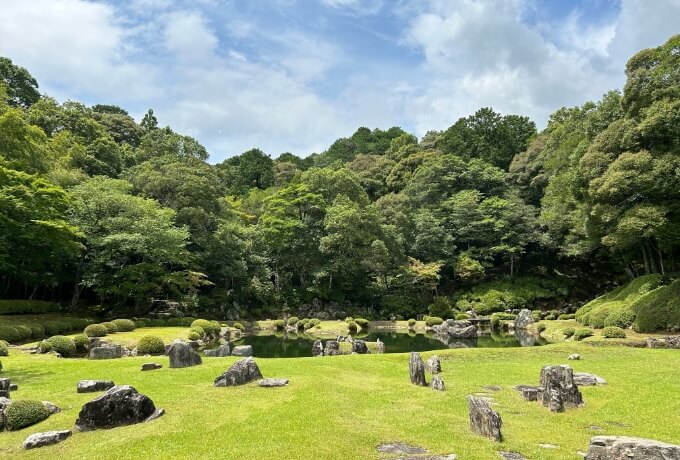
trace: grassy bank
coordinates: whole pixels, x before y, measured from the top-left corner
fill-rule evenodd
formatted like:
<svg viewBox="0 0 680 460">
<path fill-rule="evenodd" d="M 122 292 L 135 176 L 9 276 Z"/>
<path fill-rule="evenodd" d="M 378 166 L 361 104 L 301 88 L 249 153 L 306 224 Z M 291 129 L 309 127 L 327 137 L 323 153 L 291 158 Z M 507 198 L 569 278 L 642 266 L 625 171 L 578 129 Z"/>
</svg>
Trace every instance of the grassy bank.
<svg viewBox="0 0 680 460">
<path fill-rule="evenodd" d="M 586 450 L 591 435 L 602 434 L 642 436 L 680 444 L 680 399 L 669 396 L 680 393 L 680 355 L 674 350 L 654 350 L 623 347 L 594 347 L 580 343 L 563 343 L 542 347 L 499 349 L 466 349 L 441 351 L 447 392 L 440 393 L 408 383 L 408 354 L 257 360 L 265 376 L 290 378 L 290 386 L 279 389 L 261 389 L 250 385 L 236 388 L 213 388 L 212 381 L 237 358 L 206 358 L 201 366 L 184 369 L 167 369 L 167 357 L 135 358 L 107 361 L 72 360 L 24 354 L 15 349 L 10 356 L 2 359 L 5 370 L 1 375 L 20 385 L 12 399 L 48 399 L 62 407 L 64 411 L 31 428 L 0 434 L 0 458 L 37 458 L 52 457 L 105 459 L 176 458 L 263 458 L 318 459 L 379 458 L 374 448 L 383 441 L 403 441 L 426 447 L 435 453 L 455 453 L 466 459 L 496 459 L 498 449 L 519 451 L 529 458 L 554 459 L 577 459 L 577 451 Z M 111 379 L 120 384 L 132 384 L 166 410 L 168 415 L 148 424 L 77 434 L 60 445 L 24 452 L 19 446 L 30 433 L 72 427 L 80 407 L 95 395 L 77 394 L 74 386 L 79 379 Z M 516 384 L 537 382 L 542 365 L 565 363 L 570 352 L 580 352 L 583 360 L 571 363 L 577 371 L 593 372 L 609 380 L 609 386 L 582 388 L 587 407 L 556 415 L 536 404 L 524 402 L 511 387 Z M 504 422 L 505 442 L 500 445 L 474 435 L 469 431 L 465 395 L 483 391 L 485 385 L 500 385 L 503 389 L 493 394 Z M 141 373 L 140 364 L 151 360 L 165 364 L 163 370 Z M 543 449 L 538 444 L 557 444 L 559 449 Z M 602 427 L 603 431 L 592 431 L 591 426 Z"/>
</svg>

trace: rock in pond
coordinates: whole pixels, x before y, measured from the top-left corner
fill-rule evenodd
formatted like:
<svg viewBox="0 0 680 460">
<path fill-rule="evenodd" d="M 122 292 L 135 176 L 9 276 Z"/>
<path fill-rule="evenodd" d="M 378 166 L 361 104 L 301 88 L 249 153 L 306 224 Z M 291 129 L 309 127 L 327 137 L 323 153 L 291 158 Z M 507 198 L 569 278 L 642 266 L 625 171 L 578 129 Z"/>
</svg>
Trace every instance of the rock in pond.
<svg viewBox="0 0 680 460">
<path fill-rule="evenodd" d="M 232 351 L 232 356 L 236 356 L 247 357 L 253 356 L 253 350 L 251 345 L 242 345 L 238 346 L 235 346 L 233 350 Z"/>
<path fill-rule="evenodd" d="M 206 357 L 227 357 L 231 355 L 231 350 L 229 344 L 225 343 L 213 349 L 205 350 L 204 353 Z"/>
<path fill-rule="evenodd" d="M 589 460 L 680 460 L 680 446 L 649 439 L 629 437 L 609 436 L 596 436 L 591 438 L 588 452 L 585 459 Z"/>
<path fill-rule="evenodd" d="M 289 381 L 288 379 L 272 378 L 268 378 L 266 379 L 262 379 L 258 381 L 258 386 L 268 388 L 276 387 L 280 387 L 288 385 Z"/>
<path fill-rule="evenodd" d="M 421 353 L 415 352 L 411 352 L 410 356 L 409 367 L 410 377 L 411 383 L 416 385 L 423 386 L 427 386 L 425 378 L 425 366 L 420 354 Z"/>
<path fill-rule="evenodd" d="M 77 383 L 77 393 L 85 393 L 105 391 L 111 389 L 115 385 L 113 381 L 96 380 L 82 380 Z"/>
<path fill-rule="evenodd" d="M 172 344 L 168 351 L 169 363 L 169 368 L 180 368 L 189 367 L 201 364 L 202 360 L 199 354 L 193 349 L 191 345 L 180 340 L 175 340 Z"/>
<path fill-rule="evenodd" d="M 432 379 L 431 386 L 432 389 L 438 391 L 444 391 L 446 390 L 444 382 L 440 374 L 435 374 Z"/>
<path fill-rule="evenodd" d="M 467 396 L 470 423 L 470 427 L 472 431 L 480 435 L 493 439 L 494 441 L 501 442 L 503 438 L 501 433 L 502 421 L 500 415 L 495 410 L 491 409 L 489 402 L 485 399 Z"/>
<path fill-rule="evenodd" d="M 151 363 L 143 363 L 141 367 L 141 371 L 148 371 L 161 369 L 163 367 L 162 364 L 150 362 Z"/>
<path fill-rule="evenodd" d="M 32 434 L 24 441 L 23 446 L 24 449 L 32 449 L 51 445 L 59 443 L 69 438 L 72 434 L 72 430 L 63 430 L 59 431 L 51 431 Z"/>
<path fill-rule="evenodd" d="M 219 376 L 214 381 L 214 386 L 217 387 L 236 386 L 245 384 L 263 378 L 259 368 L 252 357 L 247 357 L 247 358 L 240 360 L 231 366 L 226 372 Z"/>
<path fill-rule="evenodd" d="M 542 402 L 543 406 L 550 407 L 552 411 L 560 412 L 564 410 L 564 406 L 581 406 L 583 402 L 582 396 L 574 380 L 574 376 L 572 368 L 566 365 L 559 365 L 555 366 L 546 366 L 541 369 L 540 384 L 543 389 L 542 396 Z M 562 409 L 558 403 L 561 400 Z"/>
<path fill-rule="evenodd" d="M 531 311 L 527 309 L 522 309 L 517 315 L 515 322 L 515 329 L 524 329 L 534 323 L 533 315 Z"/>
<path fill-rule="evenodd" d="M 363 340 L 358 339 L 353 341 L 352 346 L 352 352 L 355 353 L 360 354 L 364 354 L 368 353 L 368 348 L 366 344 Z"/>
<path fill-rule="evenodd" d="M 148 396 L 141 394 L 133 387 L 129 385 L 119 385 L 111 388 L 104 394 L 90 401 L 83 406 L 76 421 L 76 427 L 81 431 L 100 429 L 106 429 L 139 423 L 155 419 L 165 412 L 161 409 L 157 409 L 152 401 Z"/>
</svg>

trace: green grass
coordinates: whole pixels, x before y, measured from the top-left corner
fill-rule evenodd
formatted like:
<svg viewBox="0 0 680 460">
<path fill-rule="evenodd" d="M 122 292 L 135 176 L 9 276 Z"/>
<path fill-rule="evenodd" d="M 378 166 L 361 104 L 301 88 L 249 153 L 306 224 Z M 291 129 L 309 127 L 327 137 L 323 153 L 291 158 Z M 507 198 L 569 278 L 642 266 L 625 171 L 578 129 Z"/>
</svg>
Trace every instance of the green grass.
<svg viewBox="0 0 680 460">
<path fill-rule="evenodd" d="M 4 459 L 75 458 L 102 459 L 271 458 L 308 459 L 378 459 L 375 447 L 383 441 L 403 441 L 426 447 L 433 453 L 457 453 L 459 458 L 484 460 L 498 458 L 497 450 L 513 450 L 535 459 L 575 459 L 578 451 L 586 450 L 591 436 L 601 434 L 640 436 L 680 444 L 680 398 L 671 397 L 680 393 L 680 357 L 675 350 L 641 349 L 626 347 L 595 347 L 582 343 L 563 343 L 540 347 L 497 349 L 464 349 L 440 351 L 447 391 L 442 393 L 409 384 L 407 354 L 367 355 L 287 359 L 256 359 L 265 377 L 289 377 L 291 385 L 277 389 L 263 389 L 250 385 L 234 388 L 214 388 L 211 382 L 237 358 L 206 358 L 202 366 L 169 370 L 166 356 L 151 358 L 165 367 L 154 372 L 140 372 L 140 365 L 150 358 L 128 358 L 106 361 L 73 360 L 25 354 L 15 348 L 3 361 L 5 377 L 20 385 L 12 399 L 51 400 L 64 410 L 32 428 L 0 434 L 0 457 Z M 59 445 L 24 452 L 19 446 L 30 433 L 72 427 L 82 405 L 96 395 L 76 394 L 75 385 L 79 379 L 111 379 L 120 384 L 130 384 L 151 397 L 168 414 L 152 423 L 84 433 L 77 433 Z M 609 386 L 582 388 L 586 407 L 555 414 L 535 403 L 524 402 L 511 385 L 537 383 L 542 365 L 564 363 L 571 352 L 581 353 L 582 361 L 570 362 L 576 371 L 594 372 L 608 380 Z M 503 418 L 504 443 L 498 444 L 472 434 L 469 429 L 465 395 L 483 391 L 485 385 L 502 385 L 503 391 L 491 393 Z M 559 444 L 559 449 L 541 449 L 539 443 Z M 601 433 L 589 430 L 593 424 L 605 428 Z"/>
<path fill-rule="evenodd" d="M 662 332 L 656 333 L 638 333 L 631 329 L 625 329 L 626 335 L 626 339 L 608 339 L 602 336 L 603 330 L 594 330 L 594 335 L 583 340 L 583 342 L 604 342 L 617 344 L 624 343 L 628 344 L 645 342 L 646 339 L 651 337 L 656 338 L 664 337 L 670 334 Z M 576 329 L 584 327 L 580 323 L 574 320 L 559 320 L 545 321 L 539 322 L 546 325 L 546 330 L 541 333 L 541 336 L 550 342 L 560 342 L 565 340 L 563 330 L 570 327 Z M 531 328 L 535 330 L 535 325 Z"/>
</svg>

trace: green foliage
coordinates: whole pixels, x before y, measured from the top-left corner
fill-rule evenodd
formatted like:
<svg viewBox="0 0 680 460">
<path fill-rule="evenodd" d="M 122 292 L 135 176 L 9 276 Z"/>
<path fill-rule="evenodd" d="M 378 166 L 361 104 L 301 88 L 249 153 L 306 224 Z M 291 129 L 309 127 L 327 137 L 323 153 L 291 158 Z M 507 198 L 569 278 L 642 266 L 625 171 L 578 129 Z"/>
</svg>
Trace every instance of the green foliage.
<svg viewBox="0 0 680 460">
<path fill-rule="evenodd" d="M 440 325 L 442 324 L 444 320 L 440 317 L 429 316 L 425 321 L 427 326 L 431 327 L 436 325 Z"/>
<path fill-rule="evenodd" d="M 653 332 L 659 330 L 676 331 L 680 329 L 680 280 L 677 280 L 672 283 L 653 290 L 641 297 L 631 305 L 631 309 L 635 312 L 635 321 L 632 327 L 638 332 Z"/>
<path fill-rule="evenodd" d="M 432 303 L 428 306 L 428 312 L 430 316 L 446 318 L 450 318 L 452 315 L 452 311 L 451 304 L 449 298 L 439 296 L 434 298 Z"/>
<path fill-rule="evenodd" d="M 165 352 L 165 345 L 162 339 L 156 336 L 151 335 L 147 335 L 140 338 L 137 345 L 137 354 L 161 354 Z"/>
<path fill-rule="evenodd" d="M 605 327 L 602 332 L 602 336 L 606 338 L 626 338 L 626 334 L 625 330 L 619 327 L 613 326 L 608 326 L 610 327 Z"/>
<path fill-rule="evenodd" d="M 353 320 L 347 322 L 348 328 L 350 332 L 356 332 L 360 329 L 359 328 L 358 324 L 354 321 Z M 311 326 L 314 326 L 312 323 Z"/>
<path fill-rule="evenodd" d="M 563 329 L 562 330 L 563 335 L 564 333 L 565 338 L 569 338 L 573 336 L 575 333 L 576 329 L 572 327 L 567 327 Z"/>
<path fill-rule="evenodd" d="M 298 317 L 294 316 L 292 316 L 288 318 L 287 322 L 289 325 L 293 325 L 297 324 L 299 320 Z"/>
<path fill-rule="evenodd" d="M 187 336 L 189 340 L 199 340 L 203 338 L 204 336 L 205 335 L 198 332 L 195 330 L 191 330 L 188 334 L 188 336 Z M 197 328 L 195 329 L 199 329 L 201 328 Z"/>
<path fill-rule="evenodd" d="M 6 326 L 0 326 L 0 340 L 4 340 L 11 343 L 19 341 L 20 333 L 14 327 Z"/>
<path fill-rule="evenodd" d="M 167 325 L 167 321 L 165 319 L 159 318 L 157 319 L 153 319 L 148 323 L 147 327 L 164 327 Z"/>
<path fill-rule="evenodd" d="M 192 326 L 190 329 L 190 336 L 193 336 L 197 337 L 190 340 L 196 340 L 204 338 L 206 334 L 205 330 L 202 327 L 198 326 Z"/>
<path fill-rule="evenodd" d="M 471 318 L 471 315 L 470 315 L 466 313 L 459 313 L 455 315 L 455 320 L 467 320 Z"/>
<path fill-rule="evenodd" d="M 237 322 L 233 324 L 233 327 L 237 329 L 242 332 L 246 331 L 245 330 L 245 326 L 242 324 L 243 323 Z"/>
<path fill-rule="evenodd" d="M 48 418 L 50 414 L 47 408 L 40 401 L 22 400 L 14 401 L 5 410 L 5 421 L 7 429 L 11 431 L 18 430 L 38 423 Z"/>
<path fill-rule="evenodd" d="M 38 348 L 41 354 L 42 353 L 47 353 L 53 350 L 54 347 L 53 347 L 51 343 L 46 340 L 42 340 L 38 345 Z"/>
<path fill-rule="evenodd" d="M 31 330 L 31 338 L 40 339 L 44 337 L 45 335 L 45 328 L 41 324 L 35 323 L 29 323 L 28 326 Z"/>
<path fill-rule="evenodd" d="M 73 341 L 76 346 L 77 351 L 83 351 L 87 349 L 89 345 L 89 339 L 87 335 L 83 334 L 79 334 L 73 337 Z"/>
<path fill-rule="evenodd" d="M 0 342 L 0 356 L 8 356 L 9 354 L 9 348 L 7 343 L 6 342 L 2 342 L 1 344 Z"/>
<path fill-rule="evenodd" d="M 285 321 L 281 319 L 278 319 L 274 321 L 274 325 L 277 330 L 283 330 L 285 326 Z"/>
<path fill-rule="evenodd" d="M 588 328 L 579 328 L 577 329 L 576 329 L 573 335 L 574 340 L 579 341 L 580 341 L 588 337 L 592 337 L 594 333 L 592 329 Z"/>
<path fill-rule="evenodd" d="M 570 320 L 575 319 L 575 314 L 559 314 L 558 318 L 556 319 L 563 320 Z"/>
<path fill-rule="evenodd" d="M 537 326 L 537 330 L 539 334 L 546 330 L 547 326 L 543 323 L 539 323 Z"/>
<path fill-rule="evenodd" d="M 67 332 L 71 329 L 68 323 L 61 321 L 47 321 L 42 323 L 45 330 L 45 335 L 50 336 L 62 334 Z"/>
<path fill-rule="evenodd" d="M 109 334 L 118 332 L 118 329 L 115 323 L 111 322 L 102 322 L 101 325 L 104 326 Z"/>
<path fill-rule="evenodd" d="M 410 318 L 409 320 L 408 318 L 408 323 L 409 327 L 414 327 L 416 324 L 416 320 L 412 318 Z"/>
<path fill-rule="evenodd" d="M 64 357 L 68 357 L 73 356 L 76 352 L 76 345 L 73 339 L 64 336 L 56 335 L 58 336 L 53 336 L 47 339 L 47 342 L 51 344 L 53 350 L 57 352 Z"/>
<path fill-rule="evenodd" d="M 57 303 L 52 302 L 29 300 L 0 300 L 0 315 L 9 314 L 43 314 L 58 311 L 59 307 Z"/>
<path fill-rule="evenodd" d="M 198 319 L 191 322 L 191 327 L 199 327 L 203 330 L 206 335 L 212 335 L 219 334 L 220 330 L 219 324 L 208 320 L 202 319 Z"/>
<path fill-rule="evenodd" d="M 116 319 L 111 322 L 116 326 L 118 332 L 128 332 L 134 330 L 136 327 L 133 321 L 128 319 Z"/>
<path fill-rule="evenodd" d="M 108 334 L 108 330 L 104 324 L 93 324 L 87 326 L 84 330 L 84 334 L 88 337 L 103 337 Z"/>
<path fill-rule="evenodd" d="M 355 318 L 354 321 L 362 330 L 367 330 L 369 326 L 370 322 L 366 319 L 362 318 Z"/>
</svg>

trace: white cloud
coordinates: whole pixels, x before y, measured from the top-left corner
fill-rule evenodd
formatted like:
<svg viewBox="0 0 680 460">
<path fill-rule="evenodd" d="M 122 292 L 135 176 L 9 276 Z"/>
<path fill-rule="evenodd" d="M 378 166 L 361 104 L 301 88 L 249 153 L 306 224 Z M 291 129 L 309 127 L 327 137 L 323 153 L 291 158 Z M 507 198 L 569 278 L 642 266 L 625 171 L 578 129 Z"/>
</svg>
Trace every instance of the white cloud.
<svg viewBox="0 0 680 460">
<path fill-rule="evenodd" d="M 384 4 L 384 0 L 321 0 L 322 3 L 330 7 L 338 9 L 358 15 L 370 15 L 377 14 L 382 8 Z"/>
<path fill-rule="evenodd" d="M 218 39 L 205 20 L 201 15 L 195 12 L 177 11 L 168 15 L 164 32 L 165 47 L 177 58 L 182 61 L 188 61 L 199 62 L 212 59 L 217 48 L 218 44 Z"/>
</svg>

